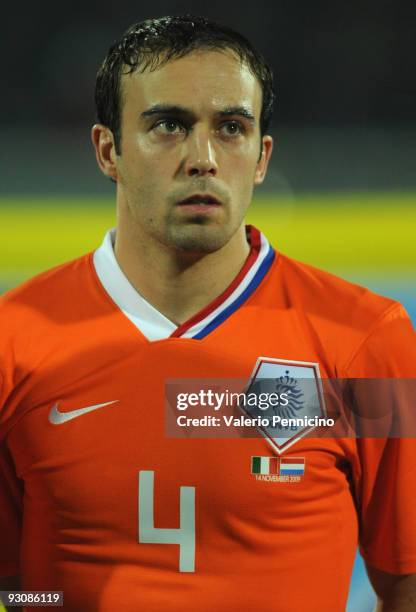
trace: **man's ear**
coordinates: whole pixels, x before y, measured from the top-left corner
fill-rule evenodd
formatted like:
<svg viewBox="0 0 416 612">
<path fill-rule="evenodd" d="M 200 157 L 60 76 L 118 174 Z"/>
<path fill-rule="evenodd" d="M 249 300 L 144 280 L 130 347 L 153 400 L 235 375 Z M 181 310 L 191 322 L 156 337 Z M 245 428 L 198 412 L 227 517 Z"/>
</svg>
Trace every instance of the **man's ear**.
<svg viewBox="0 0 416 612">
<path fill-rule="evenodd" d="M 116 161 L 117 156 L 115 146 L 113 133 L 109 128 L 101 124 L 94 124 L 91 130 L 91 137 L 95 152 L 98 165 L 103 174 L 116 181 L 118 177 Z"/>
<path fill-rule="evenodd" d="M 272 153 L 273 147 L 273 139 L 270 135 L 266 135 L 262 137 L 262 150 L 261 155 L 257 163 L 255 174 L 254 183 L 256 186 L 261 184 L 265 178 L 268 166 L 269 161 Z"/>
</svg>

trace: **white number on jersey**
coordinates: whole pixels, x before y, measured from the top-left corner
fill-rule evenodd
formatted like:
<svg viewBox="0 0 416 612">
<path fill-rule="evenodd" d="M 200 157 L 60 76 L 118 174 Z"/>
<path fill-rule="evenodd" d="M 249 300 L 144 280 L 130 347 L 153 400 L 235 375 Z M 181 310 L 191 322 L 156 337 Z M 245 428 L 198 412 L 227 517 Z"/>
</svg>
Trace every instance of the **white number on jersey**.
<svg viewBox="0 0 416 612">
<path fill-rule="evenodd" d="M 154 471 L 139 471 L 139 499 L 138 504 L 139 508 L 138 523 L 139 543 L 179 544 L 179 572 L 195 572 L 195 487 L 180 486 L 180 528 L 155 528 L 154 523 Z"/>
</svg>

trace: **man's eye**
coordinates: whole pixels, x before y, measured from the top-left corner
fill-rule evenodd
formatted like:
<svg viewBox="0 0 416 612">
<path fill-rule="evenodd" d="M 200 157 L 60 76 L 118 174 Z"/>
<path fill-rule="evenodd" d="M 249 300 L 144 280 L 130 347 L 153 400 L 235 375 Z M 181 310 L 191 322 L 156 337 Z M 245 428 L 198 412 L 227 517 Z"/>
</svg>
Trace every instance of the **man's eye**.
<svg viewBox="0 0 416 612">
<path fill-rule="evenodd" d="M 166 134 L 177 134 L 181 133 L 185 131 L 185 127 L 179 122 L 175 120 L 169 119 L 165 119 L 167 120 L 162 120 L 156 123 L 154 127 L 159 133 Z"/>
<path fill-rule="evenodd" d="M 240 135 L 244 132 L 244 128 L 239 122 L 235 121 L 229 121 L 225 123 L 223 123 L 220 127 L 220 129 L 223 134 L 227 136 L 236 136 Z"/>
</svg>

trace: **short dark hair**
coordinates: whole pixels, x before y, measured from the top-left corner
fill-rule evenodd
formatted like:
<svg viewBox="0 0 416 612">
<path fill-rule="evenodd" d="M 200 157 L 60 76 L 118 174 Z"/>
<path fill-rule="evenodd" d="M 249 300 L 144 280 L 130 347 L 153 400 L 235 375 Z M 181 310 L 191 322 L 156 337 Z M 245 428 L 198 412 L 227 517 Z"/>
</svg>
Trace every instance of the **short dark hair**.
<svg viewBox="0 0 416 612">
<path fill-rule="evenodd" d="M 261 136 L 265 134 L 269 126 L 273 109 L 274 95 L 272 71 L 259 51 L 243 36 L 232 29 L 204 18 L 190 15 L 183 15 L 149 19 L 132 25 L 119 40 L 112 44 L 104 61 L 98 71 L 96 80 L 95 97 L 97 120 L 111 129 L 115 140 L 116 153 L 120 155 L 121 145 L 121 76 L 136 71 L 154 70 L 171 60 L 183 57 L 195 50 L 203 49 L 212 50 L 231 50 L 247 65 L 262 87 L 262 107 L 260 121 Z"/>
</svg>

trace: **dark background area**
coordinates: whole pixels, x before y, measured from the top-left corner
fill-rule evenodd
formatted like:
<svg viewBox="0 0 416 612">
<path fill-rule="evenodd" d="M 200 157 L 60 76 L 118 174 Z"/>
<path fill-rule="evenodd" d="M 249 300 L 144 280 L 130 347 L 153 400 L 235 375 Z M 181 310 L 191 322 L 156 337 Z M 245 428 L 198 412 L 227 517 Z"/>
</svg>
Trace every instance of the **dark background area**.
<svg viewBox="0 0 416 612">
<path fill-rule="evenodd" d="M 95 171 L 89 140 L 89 130 L 94 118 L 93 96 L 95 73 L 109 46 L 130 24 L 152 16 L 187 13 L 204 15 L 236 28 L 249 38 L 266 56 L 275 73 L 277 100 L 272 131 L 279 143 L 269 187 L 275 189 L 325 190 L 330 189 L 413 189 L 416 184 L 416 3 L 412 0 L 372 0 L 349 2 L 300 1 L 254 2 L 246 5 L 236 2 L 171 2 L 156 0 L 148 4 L 130 0 L 60 3 L 48 0 L 39 2 L 9 3 L 3 10 L 1 45 L 2 94 L 0 98 L 0 125 L 4 140 L 0 160 L 4 173 L 1 190 L 5 193 L 13 192 L 72 191 L 99 192 L 108 188 Z"/>
</svg>

